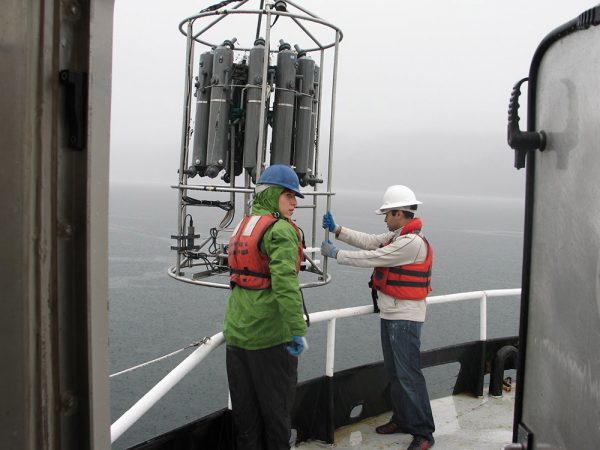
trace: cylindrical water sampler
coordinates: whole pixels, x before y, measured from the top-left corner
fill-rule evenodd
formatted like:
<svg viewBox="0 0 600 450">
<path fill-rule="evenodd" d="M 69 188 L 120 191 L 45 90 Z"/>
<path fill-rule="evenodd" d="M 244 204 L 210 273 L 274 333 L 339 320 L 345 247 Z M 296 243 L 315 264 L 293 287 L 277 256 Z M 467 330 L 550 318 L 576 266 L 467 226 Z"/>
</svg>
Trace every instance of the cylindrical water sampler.
<svg viewBox="0 0 600 450">
<path fill-rule="evenodd" d="M 195 119 L 193 131 L 193 135 L 192 158 L 191 165 L 200 176 L 204 176 L 206 168 L 206 153 L 208 138 L 208 130 L 210 106 L 210 85 L 213 69 L 213 52 L 205 52 L 200 55 L 199 69 L 196 84 L 196 104 Z"/>
<path fill-rule="evenodd" d="M 297 76 L 297 99 L 295 113 L 295 139 L 293 165 L 298 176 L 302 186 L 306 186 L 308 182 L 307 176 L 311 174 L 312 168 L 309 166 L 311 143 L 312 142 L 314 146 L 314 130 L 312 126 L 313 101 L 315 92 L 314 87 L 315 62 L 302 51 L 297 45 L 295 47 L 298 53 Z"/>
<path fill-rule="evenodd" d="M 225 160 L 229 144 L 228 140 L 229 126 L 230 99 L 231 95 L 231 80 L 233 65 L 233 54 L 234 44 L 237 38 L 225 41 L 219 46 L 214 49 L 213 68 L 211 83 L 212 86 L 210 100 L 210 111 L 208 127 L 208 132 L 206 168 L 206 176 L 214 179 L 225 166 Z"/>
<path fill-rule="evenodd" d="M 273 133 L 270 164 L 281 164 L 290 165 L 291 163 L 295 100 L 295 83 L 297 58 L 295 52 L 291 50 L 291 45 L 280 40 L 279 50 L 277 60 L 276 84 L 275 99 L 273 107 Z"/>
<path fill-rule="evenodd" d="M 265 124 L 260 122 L 261 113 L 261 109 L 266 110 L 266 102 L 262 102 L 262 96 L 263 70 L 265 51 L 265 39 L 259 38 L 254 41 L 254 47 L 249 51 L 248 66 L 248 76 L 246 90 L 245 121 L 244 158 L 243 166 L 254 181 L 256 176 L 256 168 L 258 151 L 262 152 L 264 162 L 264 150 L 258 148 L 259 135 L 260 129 L 265 130 Z M 264 111 L 263 117 L 266 117 L 266 111 Z"/>
</svg>

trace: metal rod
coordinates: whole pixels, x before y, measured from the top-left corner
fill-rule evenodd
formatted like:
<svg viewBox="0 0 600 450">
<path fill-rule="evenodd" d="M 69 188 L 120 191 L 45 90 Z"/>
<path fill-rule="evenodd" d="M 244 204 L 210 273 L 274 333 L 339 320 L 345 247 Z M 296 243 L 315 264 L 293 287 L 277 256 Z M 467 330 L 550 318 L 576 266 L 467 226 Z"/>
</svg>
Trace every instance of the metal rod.
<svg viewBox="0 0 600 450">
<path fill-rule="evenodd" d="M 219 17 L 212 22 L 203 29 L 193 36 L 193 39 L 196 40 L 200 35 L 204 33 L 215 25 L 219 22 L 227 17 L 227 10 L 224 10 L 224 14 Z M 234 10 L 239 8 L 248 2 L 250 0 L 243 0 L 238 4 L 234 6 L 233 7 Z M 219 12 L 212 12 L 212 14 L 219 14 Z"/>
<path fill-rule="evenodd" d="M 185 185 L 181 184 L 183 185 L 171 186 L 171 188 L 191 190 L 205 191 L 212 192 L 235 192 L 244 193 L 244 192 L 251 193 L 255 192 L 253 188 L 232 188 L 228 186 L 201 185 Z"/>
<path fill-rule="evenodd" d="M 321 19 L 316 17 L 303 16 L 296 14 L 279 11 L 263 10 L 237 10 L 241 4 L 235 8 L 230 10 L 213 11 L 197 14 L 188 18 L 181 22 L 179 27 L 182 34 L 187 35 L 182 29 L 184 22 L 219 14 L 222 16 L 217 20 L 221 20 L 228 15 L 247 14 L 265 14 L 269 15 L 269 21 L 271 15 L 281 16 L 299 19 L 319 24 L 329 28 L 336 32 L 336 39 L 339 43 L 343 38 L 343 33 L 338 27 Z M 331 48 L 335 46 L 335 42 L 328 44 L 324 44 L 320 47 L 304 49 L 307 53 L 323 49 Z M 207 46 L 212 47 L 216 46 L 216 44 L 198 39 L 198 36 L 206 31 L 205 29 L 194 36 L 194 40 Z M 238 47 L 237 50 L 244 51 L 248 51 L 252 48 L 246 48 Z M 214 24 L 207 27 L 211 28 Z"/>
<path fill-rule="evenodd" d="M 311 240 L 310 245 L 315 248 L 316 244 L 316 240 L 317 220 L 317 195 L 314 195 L 312 199 L 312 204 L 308 205 L 298 205 L 297 208 L 305 208 L 309 209 L 309 208 L 313 210 L 312 214 L 311 235 Z"/>
<path fill-rule="evenodd" d="M 323 92 L 322 85 L 324 69 L 324 50 L 320 50 L 320 56 L 319 85 L 319 92 L 317 110 L 317 115 L 315 123 L 316 138 L 315 145 L 315 177 L 318 173 L 319 163 L 320 137 L 320 126 L 321 116 L 322 94 Z M 317 188 L 315 184 L 315 191 Z"/>
<path fill-rule="evenodd" d="M 259 38 L 260 36 L 261 23 L 262 19 L 262 14 L 260 14 L 259 16 L 258 14 L 257 27 L 255 39 L 255 40 Z M 264 0 L 261 0 L 260 3 L 260 9 L 264 9 Z"/>
<path fill-rule="evenodd" d="M 323 48 L 320 52 L 320 65 L 318 85 L 317 113 L 315 119 L 315 143 L 313 175 L 316 177 L 319 172 L 319 156 L 320 134 L 320 127 L 321 109 L 323 72 L 324 60 L 324 51 Z M 317 224 L 316 220 L 317 202 L 317 186 L 315 182 L 314 191 L 313 204 L 315 208 L 315 214 L 313 214 L 312 233 L 312 246 L 316 246 L 316 236 Z"/>
<path fill-rule="evenodd" d="M 337 77 L 339 53 L 339 33 L 336 32 L 334 59 L 333 73 L 332 92 L 329 139 L 329 147 L 327 187 L 327 191 L 331 193 L 333 166 L 334 131 L 335 125 L 335 104 L 337 84 Z M 327 273 L 328 262 L 328 258 L 324 257 L 323 269 L 324 273 Z M 326 203 L 326 210 L 330 212 L 331 204 L 331 197 L 328 196 Z M 325 230 L 325 238 L 329 239 L 329 231 Z"/>
<path fill-rule="evenodd" d="M 322 281 L 312 282 L 300 283 L 300 289 L 304 289 L 323 286 L 327 284 L 331 281 L 331 277 L 329 274 L 326 279 Z M 311 316 L 311 321 L 312 319 L 312 314 Z"/>
<path fill-rule="evenodd" d="M 308 191 L 310 192 L 303 192 L 303 195 L 306 196 L 332 196 L 336 195 L 335 193 L 327 192 L 312 192 Z"/>
<path fill-rule="evenodd" d="M 294 18 L 291 19 L 308 35 L 319 48 L 321 48 L 323 47 L 321 43 L 304 27 L 298 19 Z"/>
<path fill-rule="evenodd" d="M 262 172 L 263 158 L 263 153 L 262 149 L 265 142 L 265 137 L 264 135 L 266 131 L 263 125 L 265 121 L 265 108 L 267 96 L 267 80 L 268 66 L 270 55 L 270 42 L 271 20 L 271 10 L 266 8 L 265 33 L 265 46 L 263 60 L 261 98 L 261 105 L 259 123 L 260 123 L 257 149 L 256 172 L 256 180 L 258 180 Z"/>
<path fill-rule="evenodd" d="M 191 92 L 193 73 L 193 40 L 191 36 L 193 25 L 192 21 L 189 21 L 187 31 L 186 56 L 185 76 L 184 101 L 182 124 L 181 149 L 179 173 L 179 186 L 187 185 L 187 175 L 185 170 L 187 165 L 187 155 L 188 151 L 191 102 Z M 185 234 L 184 225 L 186 213 L 186 207 L 183 202 L 184 189 L 179 189 L 178 196 L 178 233 L 182 235 Z M 181 266 L 181 253 L 177 251 L 176 268 L 178 274 Z"/>
<path fill-rule="evenodd" d="M 331 193 L 333 170 L 333 153 L 335 132 L 334 134 L 335 124 L 336 101 L 337 79 L 338 63 L 339 55 L 339 43 L 338 36 L 336 33 L 336 38 L 334 59 L 331 104 L 330 126 L 329 139 L 329 153 L 328 157 L 329 163 L 328 168 L 327 187 L 327 191 Z M 331 199 L 328 196 L 327 201 L 327 210 L 330 210 Z"/>
<path fill-rule="evenodd" d="M 229 192 L 244 193 L 251 194 L 255 192 L 255 188 L 244 188 L 238 187 L 232 188 L 228 186 L 202 185 L 172 185 L 169 187 L 176 189 L 183 189 L 200 191 L 217 192 Z M 306 196 L 332 196 L 336 195 L 335 193 L 325 192 L 302 192 Z"/>
<path fill-rule="evenodd" d="M 314 261 L 314 260 L 309 257 L 305 251 L 304 256 L 305 258 L 317 272 L 318 273 L 323 276 L 323 272 L 322 271 Z"/>
<path fill-rule="evenodd" d="M 216 19 L 208 25 L 193 36 L 194 39 L 197 39 L 198 37 L 199 36 L 207 31 L 219 22 L 227 17 L 225 14 Z"/>
<path fill-rule="evenodd" d="M 197 279 L 193 279 L 182 275 L 178 275 L 174 272 L 175 266 L 168 267 L 167 274 L 174 279 L 191 284 L 199 285 L 213 288 L 230 289 L 229 283 L 218 283 L 205 281 L 201 281 Z M 326 279 L 314 282 L 310 282 L 300 283 L 300 288 L 303 289 L 323 286 L 327 284 L 331 281 L 331 276 L 327 275 Z"/>
<path fill-rule="evenodd" d="M 320 18 L 319 16 L 311 12 L 300 6 L 294 2 L 289 0 L 286 0 L 288 4 L 292 5 L 293 6 L 306 14 L 307 14 L 315 18 Z"/>
<path fill-rule="evenodd" d="M 484 293 L 488 298 L 495 297 L 518 296 L 522 293 L 520 288 L 515 288 L 511 289 L 503 289 L 480 291 L 474 291 L 443 295 L 427 297 L 427 304 L 439 304 L 467 300 L 479 300 Z"/>
</svg>

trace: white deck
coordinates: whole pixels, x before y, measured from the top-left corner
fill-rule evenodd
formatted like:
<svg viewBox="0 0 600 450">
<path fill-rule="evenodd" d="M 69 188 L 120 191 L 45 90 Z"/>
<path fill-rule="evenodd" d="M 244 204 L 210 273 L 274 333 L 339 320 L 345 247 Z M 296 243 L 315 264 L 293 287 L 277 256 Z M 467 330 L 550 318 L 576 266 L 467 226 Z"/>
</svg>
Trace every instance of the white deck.
<svg viewBox="0 0 600 450">
<path fill-rule="evenodd" d="M 437 399 L 431 402 L 436 427 L 434 448 L 441 450 L 497 450 L 512 442 L 512 434 L 514 403 L 514 385 L 511 393 L 504 392 L 503 398 L 493 398 L 486 395 L 480 398 L 467 395 L 450 396 Z M 294 448 L 301 450 L 313 450 L 325 448 L 379 450 L 388 449 L 403 450 L 411 443 L 412 436 L 404 434 L 381 435 L 375 434 L 374 427 L 388 422 L 391 413 L 387 413 L 338 429 L 335 434 L 335 444 L 331 445 L 321 442 L 314 441 L 301 443 Z"/>
</svg>

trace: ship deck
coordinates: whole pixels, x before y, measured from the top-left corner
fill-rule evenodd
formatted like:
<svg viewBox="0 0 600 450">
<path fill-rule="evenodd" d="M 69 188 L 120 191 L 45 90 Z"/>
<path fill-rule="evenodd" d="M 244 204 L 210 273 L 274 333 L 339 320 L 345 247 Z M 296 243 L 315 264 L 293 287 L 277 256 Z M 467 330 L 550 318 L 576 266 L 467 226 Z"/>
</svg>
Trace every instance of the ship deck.
<svg viewBox="0 0 600 450">
<path fill-rule="evenodd" d="M 512 442 L 513 413 L 514 409 L 514 385 L 511 392 L 504 392 L 502 397 L 496 398 L 489 396 L 479 397 L 463 394 L 436 399 L 431 402 L 436 427 L 435 438 L 435 448 L 447 450 L 497 450 Z M 374 432 L 375 427 L 387 422 L 392 414 L 388 412 L 338 429 L 335 433 L 335 445 L 317 441 L 302 442 L 294 448 L 300 450 L 315 450 L 324 448 L 378 450 L 407 448 L 413 436 L 404 434 L 379 435 Z"/>
</svg>

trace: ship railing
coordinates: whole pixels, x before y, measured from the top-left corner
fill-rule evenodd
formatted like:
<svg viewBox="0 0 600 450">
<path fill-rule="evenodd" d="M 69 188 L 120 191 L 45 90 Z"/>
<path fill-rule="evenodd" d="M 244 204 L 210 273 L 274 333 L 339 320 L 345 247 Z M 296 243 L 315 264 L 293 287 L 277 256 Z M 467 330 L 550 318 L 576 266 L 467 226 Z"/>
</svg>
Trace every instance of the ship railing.
<svg viewBox="0 0 600 450">
<path fill-rule="evenodd" d="M 111 443 L 115 441 L 132 426 L 191 371 L 197 366 L 214 350 L 224 343 L 223 333 L 220 332 L 209 338 L 153 387 L 128 410 L 111 425 Z M 311 323 L 327 322 L 326 349 L 326 359 L 325 376 L 332 377 L 334 373 L 336 323 L 338 319 L 373 314 L 373 305 L 367 305 L 310 313 Z M 479 300 L 480 322 L 480 341 L 487 341 L 487 300 L 493 298 L 511 297 L 520 296 L 521 288 L 512 289 L 501 289 L 467 292 L 427 297 L 427 304 L 431 305 L 471 300 Z"/>
</svg>

